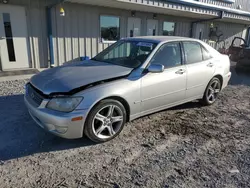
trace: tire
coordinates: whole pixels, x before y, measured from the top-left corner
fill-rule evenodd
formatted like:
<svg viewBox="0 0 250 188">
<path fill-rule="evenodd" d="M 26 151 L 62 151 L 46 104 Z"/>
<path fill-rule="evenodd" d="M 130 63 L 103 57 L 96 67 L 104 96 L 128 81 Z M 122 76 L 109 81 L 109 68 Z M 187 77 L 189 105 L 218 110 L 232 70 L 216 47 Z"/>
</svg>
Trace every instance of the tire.
<svg viewBox="0 0 250 188">
<path fill-rule="evenodd" d="M 85 135 L 90 139 L 95 142 L 99 143 L 108 141 L 115 138 L 122 130 L 126 121 L 127 113 L 126 115 L 126 110 L 123 105 L 119 101 L 111 99 L 106 99 L 102 101 L 101 101 L 95 106 L 93 108 L 90 112 L 85 123 L 84 130 Z"/>
<path fill-rule="evenodd" d="M 209 83 L 206 88 L 205 92 L 204 93 L 203 99 L 200 101 L 205 105 L 212 105 L 216 100 L 221 90 L 221 84 L 222 84 L 220 80 L 218 78 L 214 77 Z"/>
</svg>

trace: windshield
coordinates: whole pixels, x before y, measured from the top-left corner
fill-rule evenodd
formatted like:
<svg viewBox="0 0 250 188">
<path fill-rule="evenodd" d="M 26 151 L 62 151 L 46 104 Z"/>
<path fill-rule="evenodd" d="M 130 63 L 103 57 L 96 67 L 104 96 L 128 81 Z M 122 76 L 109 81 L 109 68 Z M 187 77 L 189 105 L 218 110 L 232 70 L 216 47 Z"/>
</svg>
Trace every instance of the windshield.
<svg viewBox="0 0 250 188">
<path fill-rule="evenodd" d="M 148 42 L 136 41 L 130 41 L 122 40 L 112 45 L 92 59 L 92 60 L 105 62 L 131 68 L 136 68 L 140 66 L 148 57 L 153 50 L 157 45 L 157 43 Z"/>
</svg>

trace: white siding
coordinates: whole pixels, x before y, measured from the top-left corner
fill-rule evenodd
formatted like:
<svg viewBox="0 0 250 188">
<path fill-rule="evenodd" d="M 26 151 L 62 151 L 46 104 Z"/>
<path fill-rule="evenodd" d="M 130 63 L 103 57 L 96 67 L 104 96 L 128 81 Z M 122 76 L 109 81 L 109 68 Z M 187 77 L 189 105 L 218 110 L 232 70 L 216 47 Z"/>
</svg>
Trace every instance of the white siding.
<svg viewBox="0 0 250 188">
<path fill-rule="evenodd" d="M 214 26 L 219 28 L 217 30 L 223 33 L 223 36 L 221 38 L 221 40 L 224 40 L 227 48 L 231 45 L 232 41 L 236 36 L 239 37 L 245 36 L 243 36 L 243 32 L 245 28 L 245 26 L 244 25 L 236 24 L 221 22 L 214 22 Z M 204 23 L 205 25 L 205 29 L 203 34 L 203 38 L 202 40 L 206 42 L 211 45 L 211 46 L 216 47 L 216 44 L 209 41 L 209 34 L 210 22 Z M 223 47 L 224 45 L 224 43 L 222 42 L 220 42 L 217 47 Z"/>
<path fill-rule="evenodd" d="M 66 13 L 66 17 L 60 17 L 58 13 L 60 7 L 55 7 L 52 12 L 53 18 L 53 34 L 54 38 L 53 40 L 55 59 L 55 65 L 61 65 L 66 62 L 77 60 L 82 56 L 86 56 L 93 57 L 111 44 L 102 43 L 100 37 L 100 32 L 99 23 L 100 15 L 114 15 L 120 17 L 120 34 L 121 38 L 127 37 L 127 23 L 128 17 L 131 17 L 131 12 L 126 10 L 117 9 L 80 4 L 66 3 L 65 2 L 64 7 Z M 176 22 L 176 35 L 183 36 L 189 36 L 190 28 L 190 20 L 171 16 L 161 15 L 157 15 L 157 19 L 159 22 L 159 35 L 163 34 L 162 33 L 162 25 L 163 21 L 172 21 Z M 142 22 L 142 35 L 146 35 L 146 29 L 147 19 L 152 19 L 154 13 L 136 12 L 136 17 L 141 18 Z"/>
<path fill-rule="evenodd" d="M 32 64 L 34 68 L 41 68 L 48 67 L 48 51 L 47 34 L 46 13 L 45 9 L 37 8 L 30 8 L 27 10 L 28 28 L 28 33 L 29 37 L 31 54 Z"/>
<path fill-rule="evenodd" d="M 121 9 L 70 3 L 64 3 L 63 5 L 65 9 L 66 15 L 65 17 L 59 17 L 59 6 L 52 8 L 52 25 L 54 60 L 56 66 L 61 65 L 66 62 L 77 60 L 83 56 L 87 56 L 92 57 L 110 45 L 110 44 L 100 42 L 100 36 L 99 19 L 100 15 L 114 15 L 120 17 L 120 28 L 121 38 L 127 37 L 127 20 L 131 15 L 131 11 Z M 46 3 L 51 3 L 51 0 L 11 0 L 9 4 L 24 6 L 26 9 L 29 41 L 28 50 L 31 62 L 33 68 L 41 68 L 48 67 L 50 62 L 48 52 L 47 22 L 46 13 Z M 189 37 L 191 23 L 194 19 L 157 14 L 157 19 L 159 22 L 159 35 L 162 35 L 162 26 L 164 21 L 176 22 L 175 35 Z M 235 36 L 241 36 L 245 26 L 240 24 L 235 24 L 223 22 L 217 22 L 218 27 L 223 33 L 228 47 Z M 136 17 L 141 18 L 142 22 L 141 30 L 142 30 L 141 34 L 146 36 L 147 19 L 152 19 L 154 13 L 136 11 Z M 176 8 L 174 4 L 164 3 L 160 1 L 144 0 L 130 0 L 137 2 L 145 4 L 145 3 L 156 6 Z M 207 23 L 205 28 L 203 41 L 208 42 L 209 23 Z M 196 8 L 188 8 L 180 5 L 180 10 L 193 11 L 201 11 Z M 202 12 L 208 14 L 214 14 L 210 12 Z M 240 0 L 237 1 L 239 4 Z"/>
<path fill-rule="evenodd" d="M 184 22 L 180 21 L 176 23 L 175 35 L 180 36 L 186 37 L 190 37 L 191 23 L 189 22 Z"/>
<path fill-rule="evenodd" d="M 66 62 L 77 60 L 82 56 L 87 56 L 92 57 L 110 45 L 111 44 L 101 43 L 100 36 L 99 19 L 100 15 L 114 15 L 120 17 L 120 28 L 121 38 L 127 37 L 127 19 L 131 16 L 131 12 L 126 10 L 94 6 L 81 4 L 65 3 L 64 5 L 66 16 L 61 18 L 58 13 L 59 7 L 53 8 L 53 26 L 55 65 L 61 65 Z M 177 17 L 164 15 L 157 15 L 157 19 L 159 22 L 159 35 L 162 35 L 162 27 L 164 21 L 176 22 L 175 35 L 189 37 L 190 33 L 191 21 L 195 21 L 181 17 Z M 223 39 L 225 39 L 227 47 L 230 45 L 235 36 L 242 36 L 242 32 L 244 29 L 244 25 L 220 22 L 215 22 L 215 25 L 224 33 Z M 136 17 L 141 18 L 142 22 L 142 35 L 146 35 L 146 27 L 147 19 L 152 19 L 153 13 L 140 12 L 136 12 Z M 208 35 L 210 23 L 205 23 L 205 28 L 203 36 L 203 40 L 209 43 Z M 212 42 L 210 45 L 215 46 Z M 219 46 L 223 45 L 221 42 Z"/>
</svg>

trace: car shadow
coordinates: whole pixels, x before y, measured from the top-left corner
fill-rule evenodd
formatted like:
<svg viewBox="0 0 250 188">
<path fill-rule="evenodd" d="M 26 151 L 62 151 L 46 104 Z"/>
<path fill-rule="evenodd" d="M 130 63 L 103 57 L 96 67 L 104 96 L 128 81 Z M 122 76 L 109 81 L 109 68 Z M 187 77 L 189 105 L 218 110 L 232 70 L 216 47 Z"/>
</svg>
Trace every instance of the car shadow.
<svg viewBox="0 0 250 188">
<path fill-rule="evenodd" d="M 243 85 L 250 86 L 250 70 L 244 69 L 246 70 L 242 69 L 236 69 L 236 65 L 232 66 L 231 67 L 232 76 L 229 82 L 229 85 Z"/>
<path fill-rule="evenodd" d="M 65 150 L 74 148 L 85 147 L 90 146 L 96 144 L 85 137 L 81 139 L 69 140 L 58 137 L 51 134 L 41 129 L 31 118 L 24 103 L 23 99 L 23 95 L 14 95 L 12 96 L 0 97 L 0 156 L 0 160 L 4 161 L 8 160 L 22 157 L 30 155 L 37 153 L 41 153 L 45 152 Z"/>
<path fill-rule="evenodd" d="M 10 96 L 0 97 L 0 158 L 0 162 L 23 157 L 35 154 L 40 153 L 65 150 L 76 148 L 85 147 L 91 146 L 97 144 L 85 137 L 81 139 L 70 140 L 61 138 L 53 135 L 47 132 L 41 128 L 33 121 L 28 112 L 23 100 L 23 95 L 14 95 Z M 202 106 L 196 102 L 191 102 L 189 103 L 172 108 L 170 109 L 175 110 L 189 108 L 196 108 Z"/>
<path fill-rule="evenodd" d="M 204 107 L 204 105 L 200 102 L 197 100 L 190 102 L 177 106 L 170 108 L 168 109 L 171 110 L 183 110 L 187 109 L 200 108 Z"/>
</svg>

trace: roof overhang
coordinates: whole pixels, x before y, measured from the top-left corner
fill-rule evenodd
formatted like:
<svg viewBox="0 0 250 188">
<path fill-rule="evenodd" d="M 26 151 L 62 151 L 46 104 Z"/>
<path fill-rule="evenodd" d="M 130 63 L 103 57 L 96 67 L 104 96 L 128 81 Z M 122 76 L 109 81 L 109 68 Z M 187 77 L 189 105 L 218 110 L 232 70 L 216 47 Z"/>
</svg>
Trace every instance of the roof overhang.
<svg viewBox="0 0 250 188">
<path fill-rule="evenodd" d="M 169 15 L 177 16 L 181 16 L 186 18 L 199 19 L 204 19 L 204 20 L 213 18 L 220 17 L 222 10 L 226 13 L 223 19 L 227 22 L 231 22 L 245 24 L 250 24 L 250 13 L 243 11 L 228 8 L 224 7 L 219 7 L 217 6 L 190 0 L 168 0 L 164 1 L 148 0 L 143 0 L 139 1 L 135 0 L 65 0 L 65 2 L 78 3 L 82 3 L 92 5 L 108 7 L 115 8 L 130 10 L 145 12 L 155 13 Z"/>
<path fill-rule="evenodd" d="M 192 6 L 197 7 L 208 9 L 216 10 L 218 11 L 222 11 L 226 12 L 250 17 L 250 12 L 240 10 L 236 9 L 228 8 L 229 7 L 220 6 L 212 4 L 210 4 L 202 2 L 191 0 L 163 0 L 161 1 L 166 1 L 174 3 L 178 3 L 180 4 Z"/>
<path fill-rule="evenodd" d="M 78 3 L 82 3 L 92 5 L 102 6 L 106 7 L 123 9 L 127 10 L 131 10 L 143 12 L 147 12 L 154 13 L 170 15 L 176 16 L 180 16 L 180 11 L 182 12 L 181 15 L 183 17 L 193 18 L 195 19 L 199 18 L 206 19 L 217 17 L 220 15 L 220 11 L 206 10 L 199 8 L 193 7 L 171 3 L 162 2 L 158 1 L 156 4 L 150 1 L 147 5 L 146 1 L 140 1 L 143 3 L 135 2 L 137 1 L 123 0 L 67 0 L 64 2 Z"/>
</svg>

